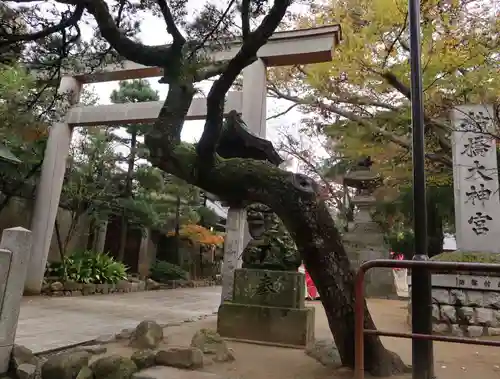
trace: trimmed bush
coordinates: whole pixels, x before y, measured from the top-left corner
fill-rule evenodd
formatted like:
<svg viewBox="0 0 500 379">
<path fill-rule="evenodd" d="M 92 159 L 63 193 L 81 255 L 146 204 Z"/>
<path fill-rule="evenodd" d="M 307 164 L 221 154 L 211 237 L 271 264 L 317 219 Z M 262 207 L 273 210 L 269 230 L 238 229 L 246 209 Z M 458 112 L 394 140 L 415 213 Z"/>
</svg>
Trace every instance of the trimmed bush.
<svg viewBox="0 0 500 379">
<path fill-rule="evenodd" d="M 164 283 L 170 280 L 189 280 L 189 273 L 183 269 L 179 266 L 166 261 L 156 261 L 152 267 L 150 271 L 150 278 L 158 282 Z"/>
</svg>

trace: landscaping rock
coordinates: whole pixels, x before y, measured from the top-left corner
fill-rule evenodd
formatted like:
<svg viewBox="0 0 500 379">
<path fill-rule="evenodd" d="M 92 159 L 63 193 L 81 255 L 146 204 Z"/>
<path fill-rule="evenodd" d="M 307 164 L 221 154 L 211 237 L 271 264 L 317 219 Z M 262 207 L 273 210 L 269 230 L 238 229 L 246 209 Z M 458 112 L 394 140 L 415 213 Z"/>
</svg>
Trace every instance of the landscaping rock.
<svg viewBox="0 0 500 379">
<path fill-rule="evenodd" d="M 50 290 L 53 291 L 62 291 L 64 290 L 64 286 L 61 282 L 57 281 L 50 284 Z"/>
<path fill-rule="evenodd" d="M 128 379 L 132 378 L 132 375 L 138 371 L 136 364 L 129 358 L 124 357 L 116 355 L 105 357 L 99 359 L 93 363 L 90 367 L 96 379 Z"/>
<path fill-rule="evenodd" d="M 193 337 L 191 343 L 191 347 L 195 347 L 199 349 L 206 354 L 211 354 L 215 355 L 214 361 L 221 362 L 233 361 L 235 359 L 225 340 L 214 330 L 208 329 L 200 329 Z"/>
<path fill-rule="evenodd" d="M 103 346 L 99 345 L 90 345 L 88 346 L 82 346 L 76 347 L 74 351 L 84 351 L 94 355 L 102 354 L 107 352 L 107 348 Z"/>
<path fill-rule="evenodd" d="M 11 354 L 10 363 L 12 370 L 17 370 L 20 365 L 24 364 L 28 364 L 36 366 L 39 364 L 39 360 L 33 353 L 31 350 L 21 345 L 14 345 Z"/>
<path fill-rule="evenodd" d="M 95 339 L 94 342 L 98 344 L 106 344 L 115 341 L 116 337 L 114 334 L 104 334 L 106 335 L 102 335 Z M 129 336 L 130 338 L 130 335 Z"/>
<path fill-rule="evenodd" d="M 75 379 L 83 367 L 87 366 L 91 355 L 90 353 L 81 351 L 82 352 L 72 352 L 62 353 L 49 357 L 42 367 L 42 379 Z"/>
<path fill-rule="evenodd" d="M 82 289 L 83 285 L 74 281 L 67 281 L 63 283 L 64 287 L 64 290 L 69 291 L 79 291 Z"/>
<path fill-rule="evenodd" d="M 133 353 L 131 357 L 132 361 L 134 361 L 134 362 L 138 368 L 140 370 L 154 366 L 155 364 L 156 351 L 150 349 L 146 349 L 144 350 L 139 350 Z"/>
<path fill-rule="evenodd" d="M 217 349 L 215 355 L 213 359 L 216 362 L 227 362 L 234 361 L 235 359 L 234 355 L 231 349 L 225 344 L 217 347 Z"/>
<path fill-rule="evenodd" d="M 22 363 L 16 370 L 16 377 L 19 379 L 34 379 L 36 375 L 37 367 L 37 366 L 32 364 L 26 363 Z"/>
<path fill-rule="evenodd" d="M 199 349 L 206 354 L 215 354 L 217 350 L 217 347 L 221 345 L 226 344 L 222 338 L 215 330 L 207 329 L 201 329 L 195 333 L 191 341 L 191 347 L 195 347 Z"/>
<path fill-rule="evenodd" d="M 95 294 L 96 290 L 96 284 L 90 283 L 84 283 L 82 289 L 82 294 L 85 295 L 91 295 Z"/>
<path fill-rule="evenodd" d="M 131 287 L 131 283 L 127 280 L 121 280 L 116 283 L 116 288 L 121 292 L 130 292 Z"/>
<path fill-rule="evenodd" d="M 305 349 L 306 354 L 315 359 L 325 366 L 333 368 L 338 368 L 342 366 L 340 356 L 337 348 L 333 339 L 321 339 L 316 341 Z"/>
<path fill-rule="evenodd" d="M 132 334 L 130 344 L 130 346 L 141 349 L 152 349 L 157 347 L 163 339 L 163 328 L 157 323 L 153 321 L 142 321 L 136 328 Z"/>
<path fill-rule="evenodd" d="M 158 351 L 156 355 L 156 364 L 160 365 L 176 367 L 179 368 L 194 369 L 203 367 L 203 354 L 201 350 L 197 348 L 189 347 L 174 347 L 164 350 Z"/>
<path fill-rule="evenodd" d="M 76 379 L 94 379 L 94 375 L 92 371 L 88 366 L 84 366 L 80 371 L 77 376 Z"/>
<path fill-rule="evenodd" d="M 161 285 L 152 279 L 148 278 L 146 281 L 146 289 L 149 290 L 156 290 L 160 289 Z"/>
<path fill-rule="evenodd" d="M 120 333 L 116 334 L 115 338 L 118 339 L 129 339 L 131 338 L 133 334 L 135 329 L 123 329 Z"/>
</svg>

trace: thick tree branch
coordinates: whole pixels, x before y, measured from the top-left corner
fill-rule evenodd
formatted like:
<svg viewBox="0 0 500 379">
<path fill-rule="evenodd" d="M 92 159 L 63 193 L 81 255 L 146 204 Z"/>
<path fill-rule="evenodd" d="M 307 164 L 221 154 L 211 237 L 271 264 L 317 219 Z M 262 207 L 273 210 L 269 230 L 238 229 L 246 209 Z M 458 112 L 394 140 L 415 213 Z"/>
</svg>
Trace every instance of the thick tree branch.
<svg viewBox="0 0 500 379">
<path fill-rule="evenodd" d="M 28 41 L 32 41 L 44 38 L 49 36 L 55 33 L 60 32 L 68 27 L 76 25 L 81 18 L 85 9 L 83 5 L 80 4 L 76 6 L 75 11 L 68 18 L 66 13 L 63 14 L 61 21 L 57 24 L 46 28 L 37 32 L 27 34 L 19 35 L 10 35 L 2 36 L 3 41 L 0 41 L 0 47 L 7 46 L 19 42 Z"/>
<path fill-rule="evenodd" d="M 250 32 L 250 6 L 251 0 L 242 0 L 241 9 L 242 37 L 244 42 L 246 40 Z"/>
<path fill-rule="evenodd" d="M 125 58 L 140 64 L 148 66 L 153 66 L 164 67 L 174 54 L 172 51 L 172 45 L 149 46 L 132 40 L 125 35 L 116 24 L 109 10 L 109 8 L 105 0 L 55 0 L 60 4 L 83 5 L 89 13 L 93 15 L 102 36 L 119 54 Z M 24 3 L 33 2 L 32 0 L 11 0 L 17 3 Z"/>
<path fill-rule="evenodd" d="M 153 66 L 164 67 L 166 62 L 172 57 L 172 46 L 167 45 L 155 46 L 149 46 L 132 40 L 125 35 L 118 27 L 109 11 L 108 6 L 104 0 L 84 0 L 80 2 L 85 4 L 86 9 L 93 15 L 98 25 L 99 30 L 106 41 L 121 55 L 125 58 L 147 66 Z"/>
<path fill-rule="evenodd" d="M 197 151 L 200 157 L 200 162 L 202 162 L 208 167 L 214 162 L 216 147 L 221 133 L 223 120 L 225 96 L 237 77 L 243 69 L 256 58 L 257 51 L 265 44 L 274 31 L 279 25 L 292 1 L 290 0 L 275 0 L 273 5 L 269 12 L 255 31 L 251 32 L 243 43 L 238 53 L 229 62 L 226 69 L 219 78 L 212 86 L 207 98 L 207 114 L 203 134 L 197 146 Z"/>
<path fill-rule="evenodd" d="M 176 23 L 168 5 L 166 0 L 156 0 L 159 6 L 165 21 L 168 33 L 173 36 L 173 45 L 181 47 L 185 44 L 186 40 L 177 27 Z"/>
<path fill-rule="evenodd" d="M 145 135 L 145 143 L 149 150 L 149 159 L 153 165 L 159 166 L 166 162 L 177 171 L 166 171 L 175 175 L 179 172 L 185 163 L 178 161 L 173 153 L 181 144 L 181 131 L 196 91 L 192 82 L 185 83 L 173 82 L 169 86 L 168 93 L 155 124 Z M 183 177 L 188 174 L 182 173 Z"/>
</svg>

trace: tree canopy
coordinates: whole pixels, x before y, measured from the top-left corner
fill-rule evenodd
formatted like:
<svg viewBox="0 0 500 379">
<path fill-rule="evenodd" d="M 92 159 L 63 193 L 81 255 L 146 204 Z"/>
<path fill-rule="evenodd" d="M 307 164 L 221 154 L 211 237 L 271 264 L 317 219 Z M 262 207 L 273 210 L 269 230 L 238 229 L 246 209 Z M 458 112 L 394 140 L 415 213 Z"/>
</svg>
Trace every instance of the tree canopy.
<svg viewBox="0 0 500 379">
<path fill-rule="evenodd" d="M 341 21 L 344 41 L 335 52 L 332 62 L 312 66 L 274 71 L 274 79 L 269 91 L 276 96 L 287 99 L 301 106 L 303 111 L 313 112 L 314 116 L 306 118 L 309 126 L 322 129 L 335 140 L 335 148 L 348 156 L 370 155 L 377 158 L 374 163 L 397 179 L 405 179 L 411 171 L 408 165 L 411 145 L 409 40 L 407 2 L 400 0 L 329 0 L 312 6 L 310 11 L 298 20 L 298 26 L 322 25 Z M 436 182 L 450 181 L 449 169 L 442 178 L 443 167 L 451 168 L 451 150 L 449 114 L 453 106 L 465 103 L 500 103 L 499 55 L 500 51 L 498 36 L 500 27 L 498 10 L 493 3 L 481 0 L 445 2 L 430 0 L 422 3 L 422 55 L 426 134 L 427 170 Z"/>
</svg>

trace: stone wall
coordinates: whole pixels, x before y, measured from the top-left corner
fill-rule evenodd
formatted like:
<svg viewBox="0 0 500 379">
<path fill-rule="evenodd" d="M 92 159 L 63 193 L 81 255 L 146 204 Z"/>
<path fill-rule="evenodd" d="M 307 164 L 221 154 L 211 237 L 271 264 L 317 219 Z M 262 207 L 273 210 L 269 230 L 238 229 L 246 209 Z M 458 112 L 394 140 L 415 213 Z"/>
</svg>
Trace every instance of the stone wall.
<svg viewBox="0 0 500 379">
<path fill-rule="evenodd" d="M 42 289 L 42 294 L 55 297 L 68 296 L 84 296 L 104 294 L 121 293 L 137 292 L 168 289 L 206 287 L 220 285 L 220 281 L 208 279 L 198 280 L 171 280 L 164 283 L 158 283 L 151 279 L 142 280 L 131 276 L 128 280 L 121 280 L 115 284 L 94 284 L 90 283 L 86 284 L 81 283 L 53 281 L 45 284 Z"/>
<path fill-rule="evenodd" d="M 9 203 L 0 214 L 0 232 L 8 228 L 20 226 L 30 230 L 34 203 L 28 200 L 19 198 L 12 198 Z M 85 217 L 82 217 L 71 240 L 68 245 L 68 251 L 81 250 L 86 248 L 88 235 L 88 230 L 89 224 Z M 57 218 L 59 225 L 62 239 L 65 240 L 71 221 L 71 216 L 69 211 L 59 208 Z M 49 261 L 59 261 L 59 252 L 55 230 L 54 231 L 49 251 Z"/>
<path fill-rule="evenodd" d="M 494 336 L 500 335 L 500 276 L 472 275 L 464 273 L 462 274 L 434 274 L 432 278 L 432 293 L 433 303 L 432 308 L 433 332 L 437 334 L 444 334 L 469 337 Z"/>
</svg>

